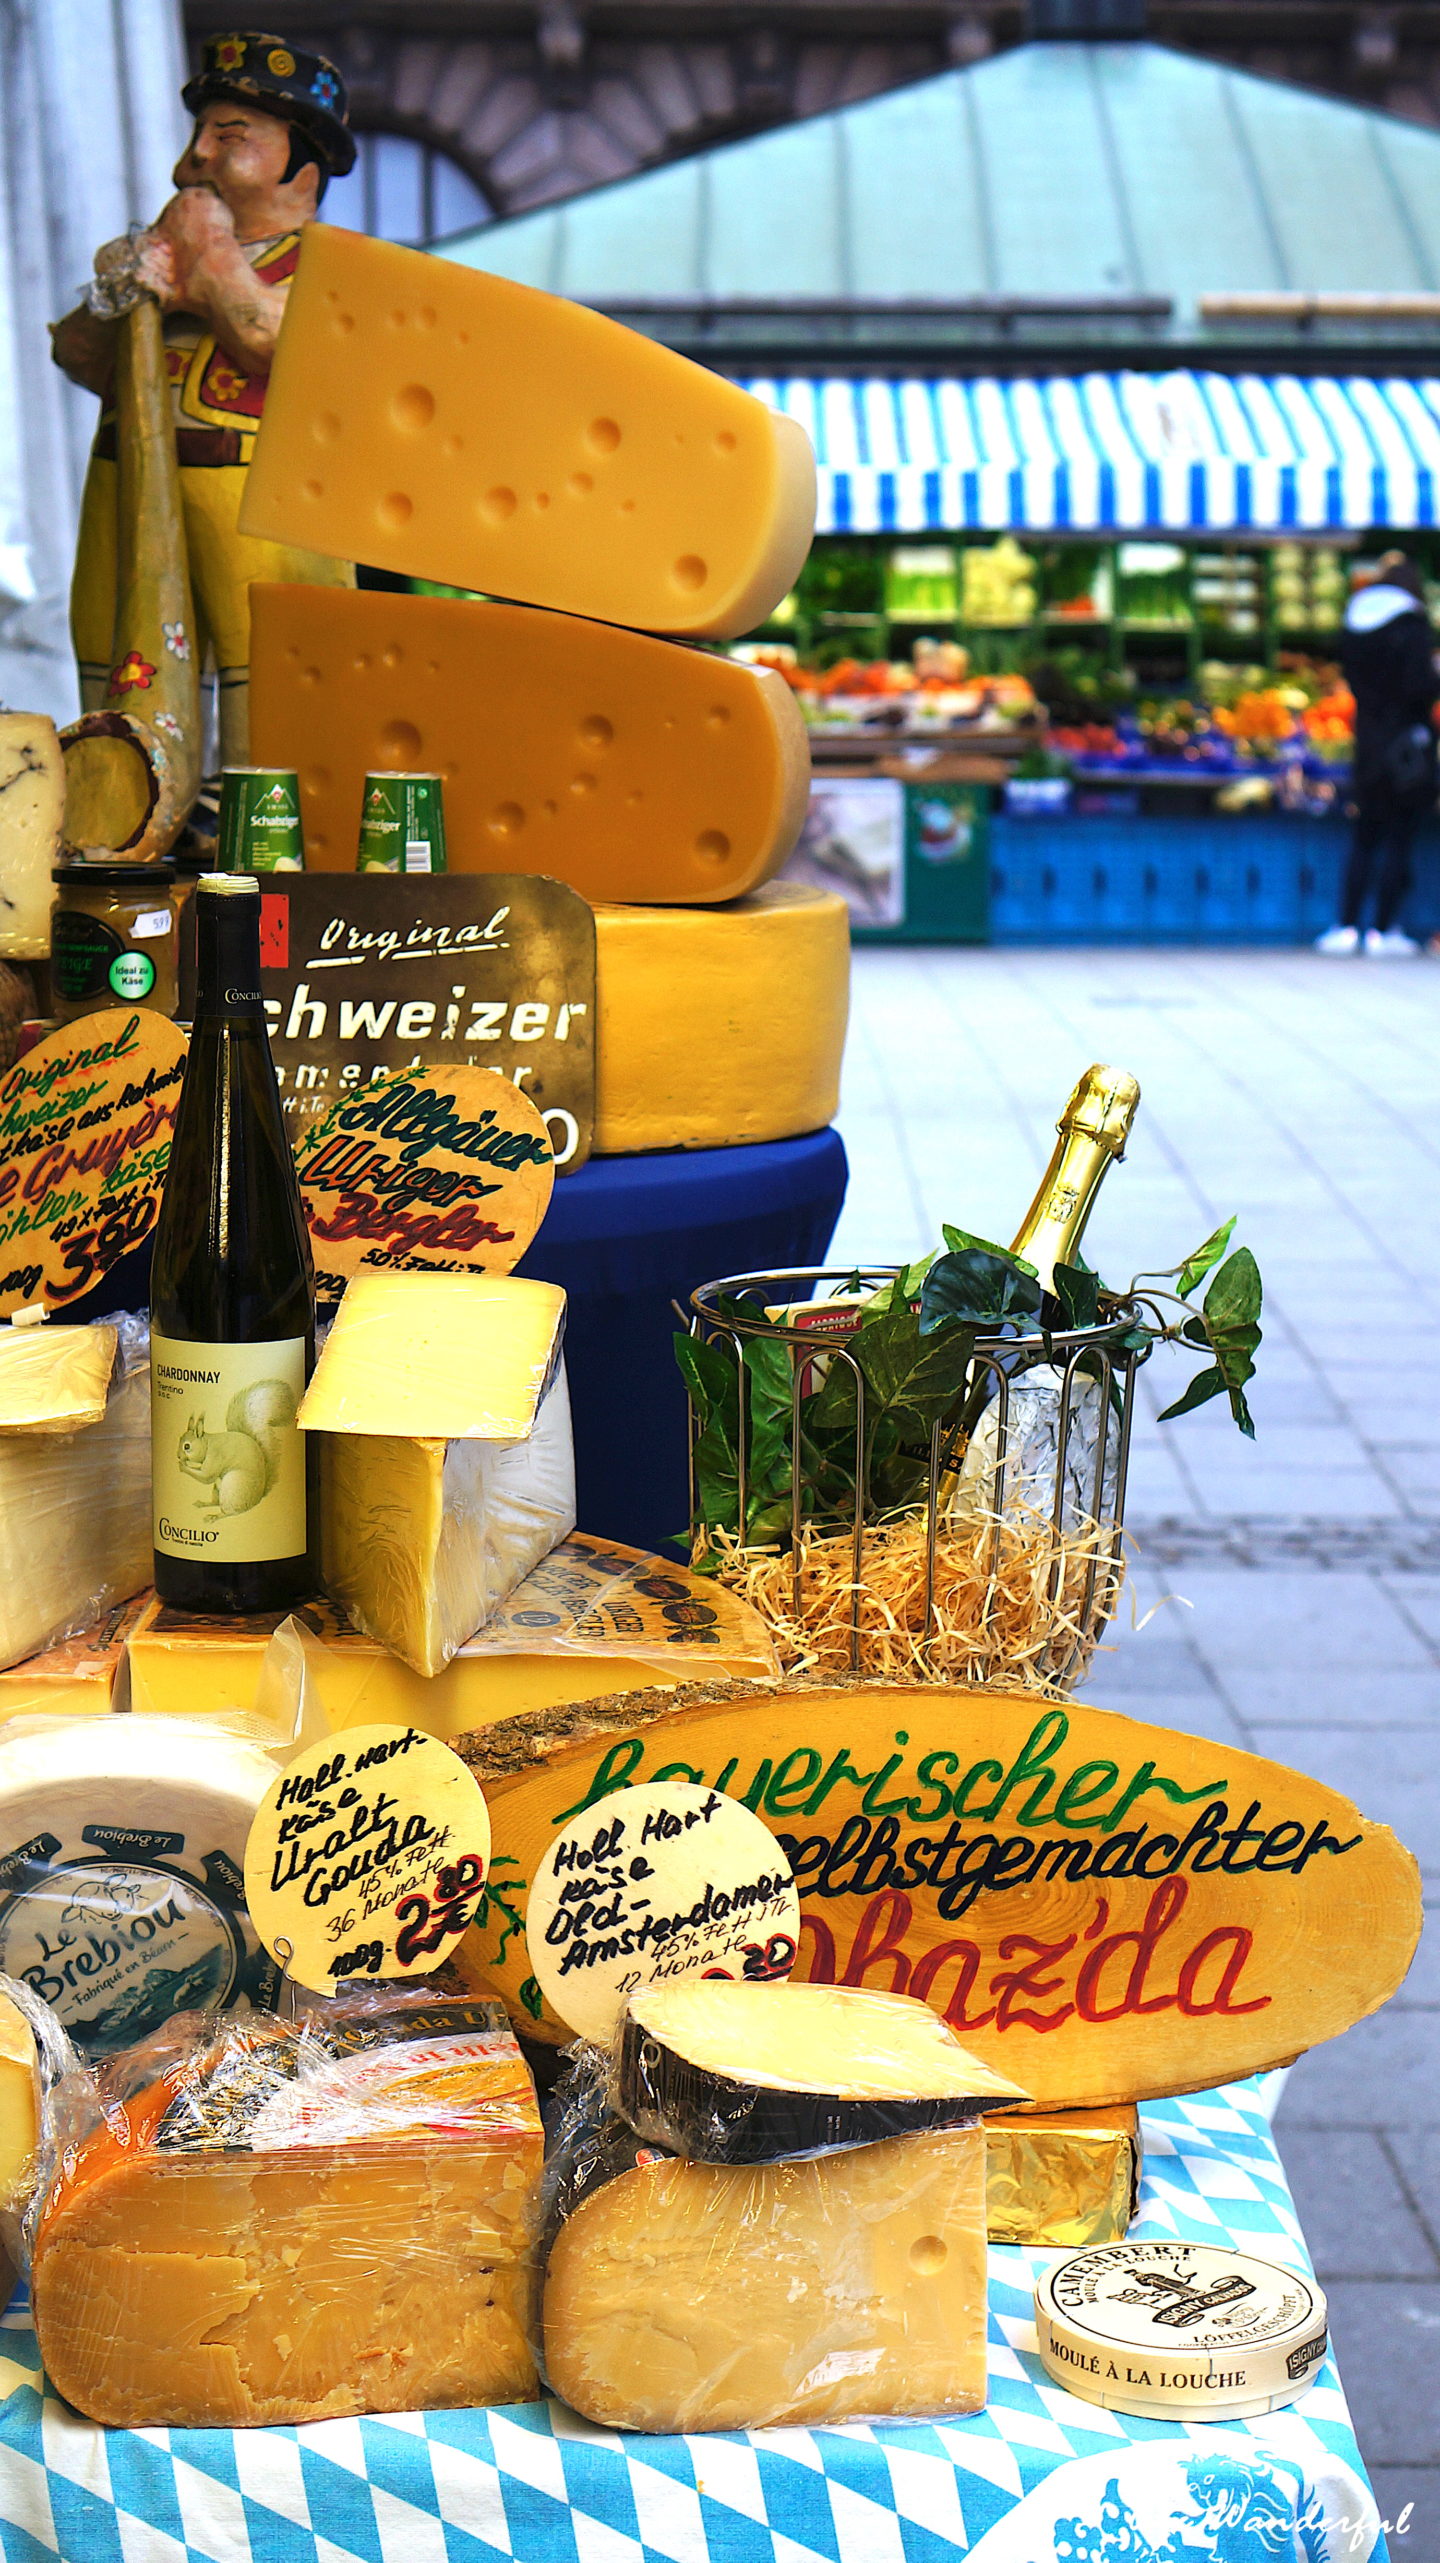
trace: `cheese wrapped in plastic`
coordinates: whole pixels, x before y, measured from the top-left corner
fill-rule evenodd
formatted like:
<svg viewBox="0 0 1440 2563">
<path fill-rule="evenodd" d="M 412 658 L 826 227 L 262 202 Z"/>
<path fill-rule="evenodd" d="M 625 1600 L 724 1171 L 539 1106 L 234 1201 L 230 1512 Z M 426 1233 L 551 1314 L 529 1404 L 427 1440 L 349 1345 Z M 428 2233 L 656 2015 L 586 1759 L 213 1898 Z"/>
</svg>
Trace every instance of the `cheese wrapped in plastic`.
<svg viewBox="0 0 1440 2563">
<path fill-rule="evenodd" d="M 91 1627 L 111 1606 L 142 1591 L 152 1575 L 148 1326 L 143 1319 L 123 1316 L 95 1326 L 0 1326 L 0 1667 L 8 1667 Z"/>
<path fill-rule="evenodd" d="M 561 1356 L 566 1296 L 549 1283 L 473 1274 L 374 1274 L 350 1282 L 300 1411 L 301 1428 L 321 1434 L 321 1566 L 327 1589 L 358 1628 L 427 1678 L 437 1675 L 526 1575 L 575 1526 L 574 1466 L 568 1397 Z"/>
<path fill-rule="evenodd" d="M 86 2416 L 110 2426 L 237 2427 L 532 2399 L 536 2212 L 543 2140 L 533 2084 L 501 2013 L 481 2004 L 379 1989 L 288 2020 L 254 2014 L 220 2024 L 182 2021 L 48 2109 L 48 2174 L 29 2213 L 32 2300 L 41 2355 L 54 2388 Z"/>
<path fill-rule="evenodd" d="M 1110 2108 L 993 2115 L 987 2118 L 987 2216 L 990 2241 L 1024 2246 L 1080 2248 L 1103 2245 L 1124 2238 L 1136 2208 L 1142 2159 L 1139 2113 L 1133 2103 Z"/>
<path fill-rule="evenodd" d="M 609 2060 L 579 2052 L 546 2174 L 548 2244 L 543 2295 L 543 2370 L 551 2389 L 598 2426 L 666 2434 L 956 2416 L 983 2408 L 986 2391 L 986 2269 L 983 2131 L 978 2123 L 755 2166 L 701 2163 L 671 2156 L 640 2140 L 608 2106 Z"/>
</svg>

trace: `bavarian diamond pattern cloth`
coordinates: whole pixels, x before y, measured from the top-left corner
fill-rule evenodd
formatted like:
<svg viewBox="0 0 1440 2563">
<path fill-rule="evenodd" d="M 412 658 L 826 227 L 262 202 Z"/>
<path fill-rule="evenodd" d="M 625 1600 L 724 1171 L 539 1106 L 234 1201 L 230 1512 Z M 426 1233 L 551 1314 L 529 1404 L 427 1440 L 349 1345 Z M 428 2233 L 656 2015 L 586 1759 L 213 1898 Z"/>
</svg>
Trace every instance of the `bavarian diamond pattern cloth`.
<svg viewBox="0 0 1440 2563">
<path fill-rule="evenodd" d="M 488 2563 L 955 2563 L 1354 2563 L 1385 2552 L 1336 2371 L 1328 2361 L 1297 2406 L 1251 2423 L 1181 2425 L 1130 2418 L 1087 2405 L 1047 2380 L 1036 2356 L 1031 2284 L 1048 2256 L 1008 2248 L 991 2251 L 989 2406 L 966 2421 L 662 2438 L 596 2430 L 556 2403 L 404 2415 L 245 2431 L 105 2430 L 78 2417 L 48 2389 L 23 2293 L 3 2316 L 0 2351 L 0 2555 L 10 2563 Z M 1146 2169 L 1137 2234 L 1234 2244 L 1306 2270 L 1309 2261 L 1258 2086 L 1242 2084 L 1145 2109 Z"/>
</svg>

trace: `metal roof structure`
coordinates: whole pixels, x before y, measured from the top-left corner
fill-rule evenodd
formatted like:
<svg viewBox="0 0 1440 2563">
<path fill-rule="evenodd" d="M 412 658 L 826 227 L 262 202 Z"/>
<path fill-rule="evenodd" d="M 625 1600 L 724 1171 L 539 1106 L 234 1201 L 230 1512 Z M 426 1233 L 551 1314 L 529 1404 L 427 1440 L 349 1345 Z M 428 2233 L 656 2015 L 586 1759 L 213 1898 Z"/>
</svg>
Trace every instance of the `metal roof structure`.
<svg viewBox="0 0 1440 2563">
<path fill-rule="evenodd" d="M 729 371 L 1050 372 L 1119 365 L 1334 368 L 1403 375 L 1432 367 L 1440 301 L 1440 133 L 1144 41 L 1025 45 L 972 66 L 622 180 L 441 244 L 441 254 L 595 305 Z"/>
</svg>

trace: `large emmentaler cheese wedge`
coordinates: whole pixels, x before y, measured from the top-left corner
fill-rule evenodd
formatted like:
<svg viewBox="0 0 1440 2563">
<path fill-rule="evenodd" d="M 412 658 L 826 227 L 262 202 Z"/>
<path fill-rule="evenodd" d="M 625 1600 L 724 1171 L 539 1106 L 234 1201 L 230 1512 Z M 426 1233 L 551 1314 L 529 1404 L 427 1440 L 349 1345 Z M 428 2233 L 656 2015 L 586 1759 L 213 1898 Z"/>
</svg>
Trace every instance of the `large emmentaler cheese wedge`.
<svg viewBox="0 0 1440 2563">
<path fill-rule="evenodd" d="M 814 532 L 815 459 L 803 430 L 720 377 L 584 307 L 421 253 L 318 224 L 307 227 L 279 341 L 240 519 L 242 531 L 462 587 L 653 631 L 732 638 L 759 625 L 794 582 Z"/>
<path fill-rule="evenodd" d="M 751 1982 L 697 1977 L 655 1982 L 631 1996 L 621 2023 L 616 2095 L 619 2111 L 637 2133 L 692 2159 L 743 2165 L 972 2123 L 979 2109 L 1025 2098 L 1015 2086 L 968 2054 L 929 2007 L 908 1997 L 866 1990 L 790 1982 Z"/>
<path fill-rule="evenodd" d="M 315 587 L 258 585 L 252 591 L 251 721 L 253 754 L 299 773 L 307 865 L 318 870 L 354 870 L 364 775 L 394 767 L 442 774 L 450 869 L 549 874 L 593 900 L 709 903 L 737 898 L 768 879 L 792 850 L 804 818 L 809 785 L 808 739 L 791 690 L 776 673 L 594 622 L 514 606 Z"/>
<path fill-rule="evenodd" d="M 549 2384 L 584 2417 L 603 2427 L 665 2433 L 820 2425 L 862 2417 L 932 2418 L 979 2410 L 986 2393 L 986 2276 L 983 2131 L 979 2127 L 898 2138 L 812 2159 L 748 2169 L 669 2159 L 635 2167 L 588 2196 L 562 2227 L 550 2251 L 544 2291 L 544 2365 Z"/>
<path fill-rule="evenodd" d="M 1083 1706 L 980 1687 L 821 1681 L 650 1692 L 512 1719 L 455 1743 L 486 1789 L 494 1859 L 505 1858 L 517 1910 L 556 1831 L 619 1787 L 669 1776 L 728 1791 L 759 1812 L 787 1853 L 802 1902 L 797 1977 L 912 1994 L 932 2004 L 967 2049 L 1027 2090 L 1037 2108 L 1089 2107 L 1198 2088 L 1279 2065 L 1379 2008 L 1401 1983 L 1419 1939 L 1418 1865 L 1391 1832 L 1318 1781 L 1234 1747 Z M 534 2001 L 517 1933 L 502 1950 L 500 1917 L 461 1944 L 468 1980 L 502 1996 L 533 2036 L 563 2043 L 562 2025 Z"/>
<path fill-rule="evenodd" d="M 357 1625 L 425 1677 L 436 1674 L 533 1567 L 574 1526 L 574 1465 L 568 1397 L 560 1354 L 566 1295 L 543 1281 L 482 1275 L 379 1273 L 351 1280 L 299 1413 L 301 1428 L 321 1435 L 321 1554 L 325 1587 Z"/>
<path fill-rule="evenodd" d="M 672 1148 L 706 1148 L 783 1139 L 826 1127 L 836 1113 L 848 1014 L 850 947 L 848 910 L 837 894 L 779 881 L 720 908 L 602 905 L 595 910 L 598 1000 L 594 1153 L 629 1153 Z"/>
<path fill-rule="evenodd" d="M 90 1627 L 107 1609 L 144 1589 L 153 1570 L 150 1488 L 150 1405 L 148 1360 L 142 1333 L 127 1319 L 123 1356 L 117 1361 L 117 1329 L 109 1326 L 20 1328 L 0 1326 L 0 1666 L 9 1667 Z"/>
</svg>

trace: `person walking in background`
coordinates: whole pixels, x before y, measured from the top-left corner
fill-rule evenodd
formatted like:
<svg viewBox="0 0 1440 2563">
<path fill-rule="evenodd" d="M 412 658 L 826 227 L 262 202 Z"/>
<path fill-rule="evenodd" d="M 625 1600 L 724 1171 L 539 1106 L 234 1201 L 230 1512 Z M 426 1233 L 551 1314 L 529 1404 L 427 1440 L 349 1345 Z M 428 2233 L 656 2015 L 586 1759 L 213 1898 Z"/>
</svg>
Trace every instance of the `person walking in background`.
<svg viewBox="0 0 1440 2563">
<path fill-rule="evenodd" d="M 1339 922 L 1318 938 L 1316 950 L 1329 956 L 1411 957 L 1422 949 L 1397 923 L 1410 886 L 1414 841 L 1423 818 L 1436 802 L 1436 744 L 1431 712 L 1438 686 L 1420 571 L 1404 554 L 1391 551 L 1382 556 L 1375 575 L 1350 596 L 1341 643 L 1341 672 L 1355 699 L 1354 828 Z"/>
</svg>

